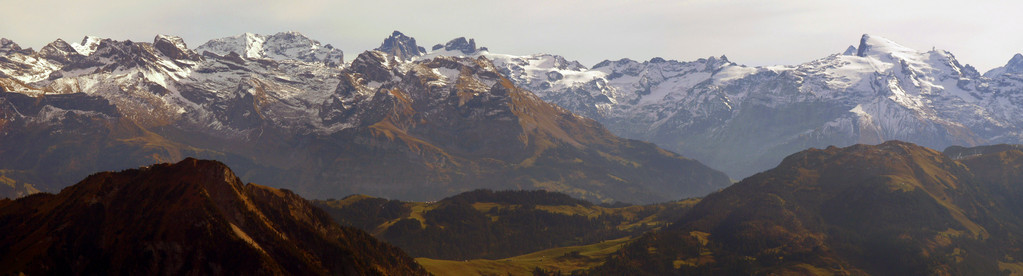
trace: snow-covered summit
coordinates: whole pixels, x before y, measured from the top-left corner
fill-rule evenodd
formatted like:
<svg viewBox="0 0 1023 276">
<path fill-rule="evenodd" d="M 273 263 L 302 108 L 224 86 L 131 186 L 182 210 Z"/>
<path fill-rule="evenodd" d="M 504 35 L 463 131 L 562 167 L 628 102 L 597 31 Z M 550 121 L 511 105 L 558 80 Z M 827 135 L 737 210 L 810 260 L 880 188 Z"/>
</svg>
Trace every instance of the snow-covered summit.
<svg viewBox="0 0 1023 276">
<path fill-rule="evenodd" d="M 984 76 L 991 77 L 996 77 L 1005 74 L 1019 74 L 1023 73 L 1023 54 L 1018 53 L 1013 56 L 1005 66 L 999 67 L 988 71 Z"/>
<path fill-rule="evenodd" d="M 895 57 L 903 57 L 907 55 L 914 55 L 918 53 L 918 51 L 901 45 L 888 39 L 878 36 L 864 34 L 861 38 L 859 46 L 857 48 L 857 56 L 862 57 L 871 57 L 886 58 L 894 56 Z"/>
<path fill-rule="evenodd" d="M 71 46 L 80 54 L 84 56 L 88 56 L 92 54 L 97 48 L 102 38 L 97 37 L 93 36 L 85 36 L 80 43 L 72 43 Z"/>
<path fill-rule="evenodd" d="M 255 34 L 249 33 L 245 33 L 240 35 L 215 39 L 211 40 L 196 48 L 197 52 L 201 53 L 207 51 L 223 56 L 233 52 L 245 58 L 263 58 L 262 46 L 265 41 L 265 37 Z"/>
<path fill-rule="evenodd" d="M 218 55 L 225 56 L 232 52 L 234 52 L 244 58 L 251 59 L 292 60 L 314 63 L 321 63 L 329 66 L 336 67 L 343 64 L 343 52 L 329 44 L 323 45 L 318 41 L 309 38 L 297 32 L 281 32 L 270 36 L 248 33 L 236 36 L 214 39 L 196 48 L 196 52 L 201 53 L 207 51 Z"/>
<path fill-rule="evenodd" d="M 1021 54 L 1017 53 L 1008 63 L 1005 67 L 1007 71 L 1005 72 L 1010 73 L 1019 73 L 1023 72 L 1023 54 Z"/>
<path fill-rule="evenodd" d="M 852 56 L 857 55 L 858 51 L 856 47 L 852 45 L 851 45 L 841 54 L 843 55 Z"/>
</svg>

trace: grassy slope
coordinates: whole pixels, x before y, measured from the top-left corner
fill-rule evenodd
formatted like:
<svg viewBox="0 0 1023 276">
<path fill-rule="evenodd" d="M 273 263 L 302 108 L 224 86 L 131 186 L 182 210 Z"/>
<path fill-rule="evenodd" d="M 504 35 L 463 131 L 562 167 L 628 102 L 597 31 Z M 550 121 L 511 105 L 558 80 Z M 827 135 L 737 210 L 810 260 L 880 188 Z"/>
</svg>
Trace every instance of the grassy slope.
<svg viewBox="0 0 1023 276">
<path fill-rule="evenodd" d="M 638 235 L 651 230 L 658 229 L 680 218 L 684 212 L 700 200 L 696 199 L 650 205 L 620 206 L 616 207 L 596 205 L 556 193 L 521 191 L 473 191 L 436 202 L 405 202 L 357 195 L 338 200 L 314 201 L 316 205 L 325 210 L 339 223 L 360 228 L 403 249 L 414 257 L 460 261 L 470 259 L 505 260 L 521 255 L 546 249 L 588 245 Z"/>
<path fill-rule="evenodd" d="M 608 255 L 614 253 L 632 239 L 630 236 L 588 245 L 563 247 L 544 250 L 518 256 L 496 260 L 479 259 L 469 260 L 441 260 L 425 258 L 416 258 L 416 261 L 430 272 L 437 275 L 532 275 L 532 271 L 537 267 L 550 271 L 556 270 L 567 273 L 575 270 L 586 269 L 602 264 Z M 578 252 L 577 256 L 574 252 Z"/>
</svg>

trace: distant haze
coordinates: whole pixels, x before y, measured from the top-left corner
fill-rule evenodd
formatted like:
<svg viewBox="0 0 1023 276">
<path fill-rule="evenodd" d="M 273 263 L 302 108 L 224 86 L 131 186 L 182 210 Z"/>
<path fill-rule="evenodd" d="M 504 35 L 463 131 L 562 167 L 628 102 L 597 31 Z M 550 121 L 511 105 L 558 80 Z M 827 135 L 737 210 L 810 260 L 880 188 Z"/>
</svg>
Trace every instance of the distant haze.
<svg viewBox="0 0 1023 276">
<path fill-rule="evenodd" d="M 3 15 L 0 19 L 0 35 L 27 47 L 39 48 L 58 38 L 77 43 L 85 34 L 121 40 L 151 41 L 156 34 L 180 35 L 193 48 L 210 39 L 236 35 L 246 32 L 266 34 L 293 30 L 345 51 L 349 59 L 362 51 L 374 48 L 394 30 L 400 30 L 426 47 L 461 36 L 475 38 L 478 45 L 489 47 L 493 52 L 513 54 L 554 53 L 579 61 L 588 66 L 605 59 L 629 58 L 643 60 L 658 57 L 681 60 L 726 55 L 734 62 L 750 65 L 796 64 L 844 51 L 848 46 L 857 44 L 861 34 L 867 33 L 884 37 L 918 50 L 945 49 L 956 55 L 960 62 L 974 65 L 982 72 L 1005 64 L 1015 53 L 1023 52 L 1023 17 L 1018 15 L 1023 9 L 1023 1 L 964 1 L 932 0 L 928 1 L 834 0 L 676 0 L 660 1 L 568 0 L 484 1 L 474 0 L 394 1 L 265 0 L 261 1 L 179 1 L 123 0 L 97 1 L 11 0 L 5 1 Z"/>
</svg>

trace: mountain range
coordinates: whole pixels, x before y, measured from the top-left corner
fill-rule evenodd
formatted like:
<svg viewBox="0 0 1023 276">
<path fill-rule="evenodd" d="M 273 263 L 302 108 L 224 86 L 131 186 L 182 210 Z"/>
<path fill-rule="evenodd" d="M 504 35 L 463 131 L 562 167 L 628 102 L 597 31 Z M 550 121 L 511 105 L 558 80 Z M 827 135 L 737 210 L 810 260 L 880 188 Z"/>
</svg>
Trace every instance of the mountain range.
<svg viewBox="0 0 1023 276">
<path fill-rule="evenodd" d="M 0 155 L 8 156 L 0 164 L 7 177 L 52 192 L 93 171 L 114 170 L 194 156 L 221 160 L 235 168 L 244 179 L 290 189 L 312 198 L 342 197 L 356 193 L 412 200 L 433 200 L 471 189 L 546 189 L 598 201 L 659 202 L 707 194 L 731 184 L 727 176 L 698 162 L 661 149 L 649 143 L 616 137 L 596 122 L 546 102 L 505 78 L 490 59 L 448 56 L 420 57 L 425 51 L 413 39 L 396 32 L 377 50 L 362 53 L 346 64 L 340 51 L 294 32 L 266 36 L 250 34 L 213 40 L 191 50 L 180 38 L 160 35 L 148 43 L 86 37 L 81 43 L 69 44 L 59 39 L 36 52 L 5 40 L 0 67 Z M 464 52 L 476 48 L 473 40 L 457 39 L 435 49 Z"/>
<path fill-rule="evenodd" d="M 53 190 L 92 171 L 115 169 L 196 156 L 225 160 L 244 175 L 264 183 L 282 183 L 302 194 L 321 198 L 360 193 L 414 200 L 434 199 L 475 188 L 542 188 L 600 201 L 652 202 L 706 194 L 729 184 L 697 159 L 737 180 L 774 166 L 785 156 L 806 148 L 878 143 L 895 138 L 933 148 L 1021 142 L 1023 73 L 1023 55 L 1016 54 L 1006 65 L 982 74 L 944 50 L 918 51 L 877 36 L 866 35 L 843 52 L 798 65 L 754 67 L 737 64 L 722 56 L 685 62 L 655 58 L 648 61 L 608 60 L 588 67 L 559 55 L 541 54 L 523 56 L 494 53 L 470 39 L 458 38 L 426 49 L 411 37 L 396 31 L 375 50 L 364 52 L 348 63 L 338 49 L 291 31 L 272 35 L 249 34 L 212 40 L 192 50 L 178 37 L 158 35 L 151 44 L 86 37 L 81 43 L 53 42 L 37 52 L 5 39 L 0 44 L 0 87 L 6 91 L 4 102 L 33 103 L 28 115 L 7 104 L 3 109 L 4 141 L 51 140 L 34 147 L 11 142 L 0 153 L 22 157 L 2 166 L 5 177 L 41 190 Z M 84 139 L 42 133 L 68 133 L 77 126 L 80 132 L 113 129 Z M 614 135 L 650 142 L 690 158 L 660 152 L 635 141 L 617 139 Z M 94 144 L 87 154 L 48 145 L 85 143 Z M 119 118 L 100 126 L 98 121 L 66 119 L 100 115 Z M 395 88 L 407 94 L 412 112 L 401 111 L 402 96 L 391 93 Z M 574 169 L 545 171 L 551 164 L 535 165 L 545 159 Z M 58 168 L 67 173 L 32 175 L 40 167 Z M 383 150 L 379 163 L 357 161 Z M 64 101 L 64 109 L 47 100 L 26 100 L 23 96 Z M 526 97 L 491 91 L 511 87 Z M 648 165 L 671 159 L 678 161 L 664 168 Z M 89 161 L 70 165 L 66 155 Z M 408 190 L 409 182 L 432 189 Z M 508 120 L 518 121 L 518 127 L 499 126 Z M 126 163 L 97 165 L 111 160 L 132 160 Z M 618 165 L 610 174 L 592 173 Z M 88 159 L 97 154 L 112 155 L 108 158 Z M 667 188 L 668 197 L 652 191 Z M 607 137 L 585 141 L 584 137 Z M 594 143 L 605 148 L 591 150 Z"/>
<path fill-rule="evenodd" d="M 545 100 L 602 123 L 616 135 L 650 142 L 706 163 L 738 180 L 775 166 L 787 155 L 810 147 L 847 146 L 859 143 L 876 144 L 889 140 L 902 140 L 937 149 L 953 146 L 969 146 L 1004 143 L 1014 144 L 1023 143 L 1023 81 L 1023 55 L 1017 54 L 1005 65 L 982 74 L 972 67 L 959 62 L 951 52 L 941 50 L 917 51 L 878 36 L 863 35 L 859 41 L 842 52 L 801 64 L 758 67 L 737 64 L 724 56 L 688 61 L 679 61 L 654 58 L 648 61 L 606 60 L 589 68 L 559 55 L 541 54 L 522 56 L 493 53 L 487 50 L 439 52 L 439 55 L 487 56 L 513 82 L 535 93 Z"/>
</svg>

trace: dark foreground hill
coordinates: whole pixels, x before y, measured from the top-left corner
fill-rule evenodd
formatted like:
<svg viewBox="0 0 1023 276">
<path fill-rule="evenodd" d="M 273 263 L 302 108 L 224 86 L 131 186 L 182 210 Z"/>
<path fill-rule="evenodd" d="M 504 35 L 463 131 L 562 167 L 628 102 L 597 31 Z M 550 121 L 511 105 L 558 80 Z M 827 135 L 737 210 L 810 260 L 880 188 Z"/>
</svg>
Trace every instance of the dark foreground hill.
<svg viewBox="0 0 1023 276">
<path fill-rule="evenodd" d="M 242 183 L 229 168 L 218 162 L 188 158 L 176 164 L 161 164 L 119 172 L 104 172 L 95 174 L 57 194 L 36 194 L 16 200 L 0 199 L 0 274 L 56 275 L 109 274 L 138 275 L 325 275 L 425 275 L 425 271 L 399 249 L 379 241 L 362 231 L 334 224 L 326 213 L 289 191 Z"/>
<path fill-rule="evenodd" d="M 601 275 L 750 274 L 999 275 L 1020 272 L 1023 256 L 1020 244 L 1023 231 L 1023 206 L 1018 199 L 1023 197 L 1023 151 L 1013 146 L 970 151 L 955 149 L 957 160 L 930 149 L 907 143 L 894 141 L 875 146 L 857 145 L 844 148 L 811 149 L 789 156 L 776 168 L 750 177 L 718 193 L 709 195 L 678 221 L 664 230 L 648 234 L 614 254 L 603 266 L 591 272 Z"/>
</svg>

